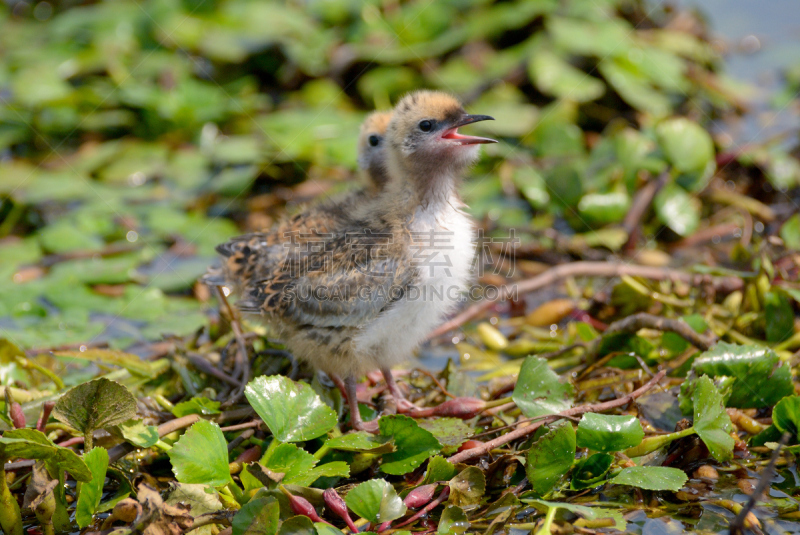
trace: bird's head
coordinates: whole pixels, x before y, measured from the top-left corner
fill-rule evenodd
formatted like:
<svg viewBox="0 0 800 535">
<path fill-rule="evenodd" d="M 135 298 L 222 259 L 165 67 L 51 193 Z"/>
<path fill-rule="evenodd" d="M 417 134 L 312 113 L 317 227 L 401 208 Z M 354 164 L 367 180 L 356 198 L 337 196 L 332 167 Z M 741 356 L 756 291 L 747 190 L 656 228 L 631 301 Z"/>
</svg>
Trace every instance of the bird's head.
<svg viewBox="0 0 800 535">
<path fill-rule="evenodd" d="M 381 189 L 388 179 L 386 168 L 385 143 L 385 132 L 392 116 L 392 112 L 382 112 L 378 111 L 370 114 L 365 120 L 361 127 L 358 143 L 358 163 L 361 170 L 365 172 L 370 183 Z"/>
<path fill-rule="evenodd" d="M 458 132 L 459 128 L 481 121 L 494 120 L 490 116 L 468 114 L 457 99 L 445 93 L 433 91 L 417 91 L 404 97 L 396 106 L 386 134 L 387 144 L 394 164 L 412 173 L 421 173 L 429 176 L 444 173 L 450 174 L 458 172 L 477 158 L 479 144 L 496 143 L 494 139 L 464 135 Z"/>
</svg>

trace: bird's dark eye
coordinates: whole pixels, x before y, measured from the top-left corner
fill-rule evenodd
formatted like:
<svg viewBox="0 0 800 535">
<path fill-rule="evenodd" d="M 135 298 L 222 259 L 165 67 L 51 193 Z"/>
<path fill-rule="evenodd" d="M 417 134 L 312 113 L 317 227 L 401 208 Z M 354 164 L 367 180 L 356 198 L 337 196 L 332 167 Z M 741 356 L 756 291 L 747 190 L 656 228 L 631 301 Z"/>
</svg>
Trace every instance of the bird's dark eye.
<svg viewBox="0 0 800 535">
<path fill-rule="evenodd" d="M 430 120 L 423 120 L 418 125 L 421 131 L 426 132 L 428 132 L 432 130 L 433 126 L 433 122 Z"/>
<path fill-rule="evenodd" d="M 375 147 L 379 145 L 380 141 L 380 137 L 376 135 L 373 134 L 368 137 L 368 142 L 370 146 Z"/>
</svg>

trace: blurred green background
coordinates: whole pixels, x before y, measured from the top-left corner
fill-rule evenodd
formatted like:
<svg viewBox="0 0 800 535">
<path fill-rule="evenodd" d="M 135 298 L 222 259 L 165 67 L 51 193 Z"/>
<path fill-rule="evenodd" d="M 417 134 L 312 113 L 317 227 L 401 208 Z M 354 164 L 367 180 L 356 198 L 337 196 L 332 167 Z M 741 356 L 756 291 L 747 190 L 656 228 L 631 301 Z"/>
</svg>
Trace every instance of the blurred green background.
<svg viewBox="0 0 800 535">
<path fill-rule="evenodd" d="M 195 280 L 214 259 L 214 246 L 234 234 L 267 226 L 283 213 L 320 194 L 358 185 L 354 149 L 359 124 L 369 110 L 388 107 L 406 91 L 427 86 L 458 94 L 472 112 L 492 114 L 497 120 L 479 127 L 502 142 L 490 147 L 462 191 L 474 215 L 491 233 L 519 229 L 527 242 L 548 251 L 566 240 L 567 254 L 585 258 L 631 253 L 631 248 L 660 249 L 703 228 L 718 209 L 707 195 L 725 184 L 729 192 L 776 206 L 775 232 L 800 248 L 800 220 L 791 211 L 799 197 L 800 165 L 795 155 L 800 63 L 796 63 L 798 11 L 790 0 L 771 2 L 767 8 L 743 1 L 710 3 L 712 27 L 700 15 L 675 4 L 621 0 L 515 0 L 380 1 L 328 0 L 283 3 L 261 0 L 112 0 L 101 2 L 6 2 L 0 6 L 0 334 L 23 348 L 107 342 L 117 347 L 191 333 L 206 324 L 210 306 Z M 630 229 L 625 220 L 637 191 L 660 176 L 667 181 L 640 225 Z M 749 39 L 774 17 L 769 39 Z M 714 34 L 714 17 L 730 36 Z M 732 72 L 725 69 L 724 53 L 732 55 Z"/>
</svg>

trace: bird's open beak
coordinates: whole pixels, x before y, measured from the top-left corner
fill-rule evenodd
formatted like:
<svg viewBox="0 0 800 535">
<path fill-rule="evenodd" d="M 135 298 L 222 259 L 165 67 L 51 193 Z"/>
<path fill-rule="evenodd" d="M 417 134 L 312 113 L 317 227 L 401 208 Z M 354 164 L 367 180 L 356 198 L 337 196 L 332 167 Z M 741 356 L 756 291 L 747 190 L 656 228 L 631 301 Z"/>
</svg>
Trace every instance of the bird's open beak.
<svg viewBox="0 0 800 535">
<path fill-rule="evenodd" d="M 441 138 L 456 142 L 462 145 L 496 143 L 496 140 L 489 138 L 473 136 L 466 136 L 462 135 L 457 132 L 457 128 L 474 123 L 487 120 L 494 120 L 493 117 L 486 115 L 474 115 L 466 114 L 459 119 L 448 129 L 443 134 Z"/>
</svg>

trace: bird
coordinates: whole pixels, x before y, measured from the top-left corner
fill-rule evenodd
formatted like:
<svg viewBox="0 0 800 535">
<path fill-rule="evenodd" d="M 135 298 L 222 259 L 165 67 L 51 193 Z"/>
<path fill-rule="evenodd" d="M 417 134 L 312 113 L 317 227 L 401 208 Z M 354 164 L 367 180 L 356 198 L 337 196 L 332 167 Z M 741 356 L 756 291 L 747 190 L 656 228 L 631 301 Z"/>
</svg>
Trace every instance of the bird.
<svg viewBox="0 0 800 535">
<path fill-rule="evenodd" d="M 353 430 L 378 431 L 377 421 L 364 422 L 359 414 L 356 393 L 357 378 L 370 371 L 380 369 L 399 410 L 413 411 L 414 406 L 403 397 L 392 376 L 391 367 L 409 359 L 419 344 L 460 302 L 470 280 L 475 249 L 474 225 L 457 193 L 463 171 L 478 159 L 480 144 L 497 142 L 488 138 L 459 134 L 458 129 L 493 117 L 468 114 L 456 97 L 439 91 L 420 90 L 404 96 L 391 112 L 374 169 L 367 157 L 359 163 L 373 182 L 362 193 L 303 212 L 267 231 L 234 238 L 216 248 L 223 258 L 222 277 L 238 294 L 238 309 L 271 325 L 295 357 L 335 378 L 342 377 Z M 367 145 L 372 145 L 371 134 L 362 129 Z"/>
</svg>

